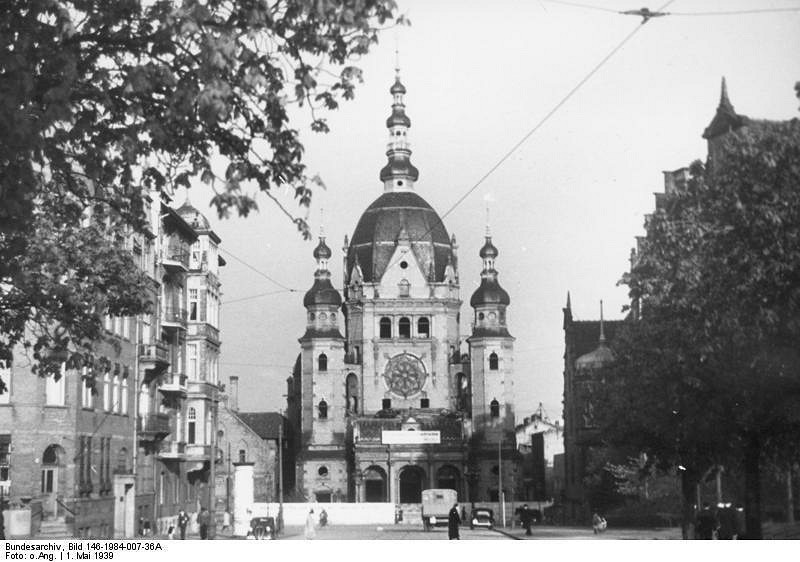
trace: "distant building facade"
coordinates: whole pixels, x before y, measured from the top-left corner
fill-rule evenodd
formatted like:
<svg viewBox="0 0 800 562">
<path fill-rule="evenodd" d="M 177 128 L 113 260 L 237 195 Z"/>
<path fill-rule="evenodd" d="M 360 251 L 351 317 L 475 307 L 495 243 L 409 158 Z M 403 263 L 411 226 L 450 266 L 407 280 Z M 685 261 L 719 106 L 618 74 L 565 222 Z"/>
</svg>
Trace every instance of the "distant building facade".
<svg viewBox="0 0 800 562">
<path fill-rule="evenodd" d="M 284 445 L 284 457 L 288 449 L 288 441 L 286 437 L 287 422 L 282 415 L 276 412 L 239 412 L 236 394 L 238 390 L 238 377 L 231 377 L 228 387 L 227 402 L 220 407 L 219 414 L 216 483 L 217 513 L 231 512 L 233 491 L 234 463 L 253 462 L 254 498 L 255 502 L 277 502 L 280 497 L 280 462 L 288 460 L 279 455 L 279 447 Z"/>
<path fill-rule="evenodd" d="M 556 469 L 555 462 L 556 456 L 564 454 L 564 442 L 563 427 L 559 420 L 552 421 L 545 415 L 540 403 L 539 409 L 515 428 L 517 447 L 522 457 L 523 499 L 541 502 L 546 502 L 560 497 L 564 486 L 564 475 Z"/>
</svg>

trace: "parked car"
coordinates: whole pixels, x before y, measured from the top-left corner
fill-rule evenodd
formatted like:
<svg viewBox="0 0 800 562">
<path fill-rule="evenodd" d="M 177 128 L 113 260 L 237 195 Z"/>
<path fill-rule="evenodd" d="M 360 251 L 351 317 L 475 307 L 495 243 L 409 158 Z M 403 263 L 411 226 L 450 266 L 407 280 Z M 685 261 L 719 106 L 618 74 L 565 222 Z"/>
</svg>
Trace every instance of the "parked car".
<svg viewBox="0 0 800 562">
<path fill-rule="evenodd" d="M 488 508 L 476 508 L 471 512 L 470 519 L 470 529 L 474 529 L 476 527 L 485 527 L 492 530 L 494 526 L 494 517 L 493 510 Z"/>
<path fill-rule="evenodd" d="M 262 540 L 271 540 L 275 539 L 276 530 L 275 517 L 253 517 L 251 520 L 247 538 L 249 539 Z"/>
</svg>

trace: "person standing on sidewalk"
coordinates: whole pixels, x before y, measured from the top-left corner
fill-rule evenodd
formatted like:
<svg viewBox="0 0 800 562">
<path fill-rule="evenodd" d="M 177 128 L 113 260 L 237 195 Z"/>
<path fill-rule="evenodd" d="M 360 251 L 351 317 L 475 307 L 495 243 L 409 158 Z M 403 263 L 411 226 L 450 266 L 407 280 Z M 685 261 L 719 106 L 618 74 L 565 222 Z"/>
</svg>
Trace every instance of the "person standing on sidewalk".
<svg viewBox="0 0 800 562">
<path fill-rule="evenodd" d="M 310 509 L 306 519 L 305 526 L 305 538 L 308 540 L 314 539 L 316 535 L 316 530 L 315 528 L 316 524 L 314 514 L 314 510 Z"/>
<path fill-rule="evenodd" d="M 185 541 L 186 535 L 186 529 L 189 522 L 189 517 L 185 510 L 181 509 L 178 514 L 177 522 L 180 532 L 180 539 Z"/>
<path fill-rule="evenodd" d="M 208 536 L 208 532 L 210 521 L 210 513 L 204 506 L 198 516 L 198 522 L 201 540 L 207 540 Z"/>
<path fill-rule="evenodd" d="M 521 522 L 525 531 L 526 536 L 532 536 L 531 525 L 532 515 L 526 503 L 521 507 L 520 516 Z"/>
<path fill-rule="evenodd" d="M 448 519 L 448 532 L 449 540 L 460 540 L 459 527 L 461 520 L 458 510 L 458 503 L 455 503 L 449 512 Z"/>
</svg>

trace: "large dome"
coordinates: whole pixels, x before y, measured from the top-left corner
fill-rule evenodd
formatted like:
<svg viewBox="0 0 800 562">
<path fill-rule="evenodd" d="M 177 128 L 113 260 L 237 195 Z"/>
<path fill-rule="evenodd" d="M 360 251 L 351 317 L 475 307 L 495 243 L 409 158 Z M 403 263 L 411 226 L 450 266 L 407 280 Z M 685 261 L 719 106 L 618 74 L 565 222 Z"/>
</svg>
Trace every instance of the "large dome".
<svg viewBox="0 0 800 562">
<path fill-rule="evenodd" d="M 378 282 L 384 273 L 395 251 L 398 239 L 402 236 L 408 236 L 415 257 L 422 269 L 423 274 L 427 276 L 432 268 L 435 282 L 443 282 L 446 265 L 451 257 L 452 249 L 447 231 L 435 210 L 421 197 L 413 192 L 386 192 L 368 207 L 361 217 L 353 234 L 348 253 L 347 272 L 351 272 L 357 257 L 363 276 L 364 282 Z"/>
</svg>

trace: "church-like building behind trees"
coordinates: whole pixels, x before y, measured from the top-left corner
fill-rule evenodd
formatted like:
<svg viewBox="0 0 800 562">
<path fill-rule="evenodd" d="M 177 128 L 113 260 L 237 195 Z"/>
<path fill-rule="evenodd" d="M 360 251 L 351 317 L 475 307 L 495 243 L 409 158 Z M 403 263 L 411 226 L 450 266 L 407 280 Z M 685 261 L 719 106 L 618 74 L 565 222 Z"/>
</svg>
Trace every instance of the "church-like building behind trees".
<svg viewBox="0 0 800 562">
<path fill-rule="evenodd" d="M 312 287 L 304 296 L 307 323 L 294 373 L 288 381 L 288 416 L 299 441 L 295 492 L 309 500 L 419 504 L 424 488 L 453 488 L 462 502 L 497 501 L 500 486 L 509 500 L 514 486 L 520 482 L 514 432 L 514 340 L 507 327 L 508 294 L 500 285 L 495 263 L 499 253 L 488 230 L 478 257 L 484 262 L 480 285 L 470 299 L 474 325 L 463 349 L 458 247 L 435 210 L 415 191 L 419 173 L 410 160 L 411 151 L 407 136 L 411 122 L 405 112 L 404 96 L 406 89 L 398 76 L 390 91 L 393 98 L 391 114 L 386 123 L 390 136 L 386 165 L 379 174 L 385 190 L 364 212 L 343 250 L 344 276 L 342 291 L 333 286 L 328 263 L 334 256 L 323 235 L 313 253 L 317 263 Z M 433 442 L 420 442 L 436 432 Z M 389 445 L 386 430 L 395 436 Z"/>
</svg>

